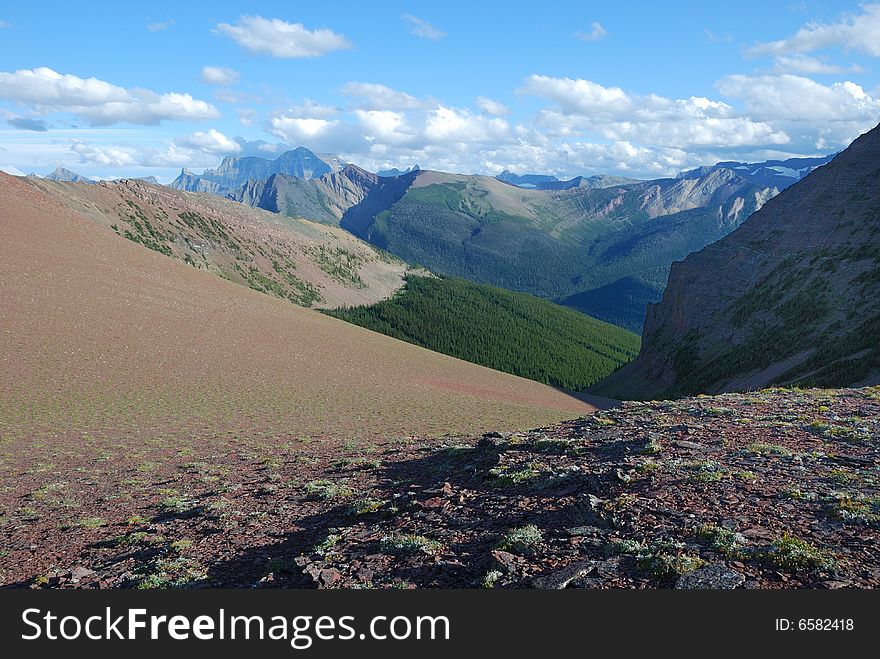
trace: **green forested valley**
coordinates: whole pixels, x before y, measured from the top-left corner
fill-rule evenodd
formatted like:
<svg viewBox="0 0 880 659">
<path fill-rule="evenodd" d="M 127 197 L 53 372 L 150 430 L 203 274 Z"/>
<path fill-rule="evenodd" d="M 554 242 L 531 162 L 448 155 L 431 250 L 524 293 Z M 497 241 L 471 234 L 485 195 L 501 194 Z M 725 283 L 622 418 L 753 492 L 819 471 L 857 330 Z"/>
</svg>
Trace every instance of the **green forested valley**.
<svg viewBox="0 0 880 659">
<path fill-rule="evenodd" d="M 347 321 L 390 336 L 475 363 L 559 387 L 580 390 L 592 384 L 636 357 L 640 343 L 639 337 L 630 332 L 536 297 L 454 278 L 409 276 L 405 287 L 390 299 L 373 305 L 328 311 L 332 315 Z"/>
</svg>

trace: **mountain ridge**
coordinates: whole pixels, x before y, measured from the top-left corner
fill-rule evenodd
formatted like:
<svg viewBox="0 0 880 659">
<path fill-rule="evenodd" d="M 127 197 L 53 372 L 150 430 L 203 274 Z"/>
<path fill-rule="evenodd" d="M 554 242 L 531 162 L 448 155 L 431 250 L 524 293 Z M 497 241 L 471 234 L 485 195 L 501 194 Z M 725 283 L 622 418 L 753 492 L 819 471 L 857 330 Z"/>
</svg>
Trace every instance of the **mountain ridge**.
<svg viewBox="0 0 880 659">
<path fill-rule="evenodd" d="M 861 136 L 829 162 L 779 194 L 726 237 L 673 264 L 662 302 L 648 307 L 640 357 L 597 386 L 595 390 L 643 398 L 741 390 L 775 385 L 860 386 L 880 381 L 880 268 L 880 126 Z"/>
</svg>

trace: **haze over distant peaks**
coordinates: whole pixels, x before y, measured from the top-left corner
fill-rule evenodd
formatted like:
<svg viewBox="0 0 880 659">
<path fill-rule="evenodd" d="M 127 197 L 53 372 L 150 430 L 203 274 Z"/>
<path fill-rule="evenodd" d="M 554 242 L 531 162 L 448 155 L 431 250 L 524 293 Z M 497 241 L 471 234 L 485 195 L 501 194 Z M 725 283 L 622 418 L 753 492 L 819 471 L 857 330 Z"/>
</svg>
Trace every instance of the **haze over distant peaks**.
<svg viewBox="0 0 880 659">
<path fill-rule="evenodd" d="M 275 174 L 286 174 L 304 180 L 308 180 L 341 170 L 346 164 L 336 155 L 319 155 L 302 146 L 280 154 L 276 159 L 269 159 L 256 156 L 226 156 L 217 169 L 207 169 L 201 174 L 196 174 L 185 168 L 177 178 L 169 185 L 173 188 L 188 191 L 195 191 L 221 194 L 235 189 L 251 180 L 265 179 Z"/>
<path fill-rule="evenodd" d="M 514 186 L 526 189 L 553 190 L 564 190 L 576 188 L 598 189 L 636 183 L 638 179 L 607 175 L 596 175 L 588 177 L 578 176 L 568 180 L 560 180 L 553 175 L 533 174 L 516 175 L 508 170 L 504 170 L 494 178 Z"/>
<path fill-rule="evenodd" d="M 397 168 L 393 168 L 384 170 L 377 171 L 377 175 L 381 177 L 394 177 L 399 176 L 416 171 L 420 171 L 420 167 L 417 163 L 412 166 L 404 170 L 401 170 Z"/>
<path fill-rule="evenodd" d="M 830 162 L 836 154 L 812 158 L 793 158 L 785 160 L 772 160 L 756 163 L 745 163 L 734 161 L 724 161 L 711 166 L 705 166 L 678 173 L 677 178 L 698 178 L 718 169 L 729 169 L 734 171 L 741 177 L 750 182 L 782 190 L 797 182 L 817 168 Z"/>
</svg>

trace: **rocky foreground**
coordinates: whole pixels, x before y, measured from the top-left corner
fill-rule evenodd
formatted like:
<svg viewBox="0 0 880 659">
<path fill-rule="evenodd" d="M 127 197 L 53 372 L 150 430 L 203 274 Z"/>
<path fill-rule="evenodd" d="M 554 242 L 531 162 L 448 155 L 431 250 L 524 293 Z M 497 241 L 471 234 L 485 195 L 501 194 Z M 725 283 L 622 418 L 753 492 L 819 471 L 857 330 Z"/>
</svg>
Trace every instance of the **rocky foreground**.
<svg viewBox="0 0 880 659">
<path fill-rule="evenodd" d="M 18 585 L 100 587 L 207 586 L 371 588 L 404 587 L 681 588 L 871 588 L 880 585 L 878 458 L 880 454 L 880 388 L 854 390 L 775 390 L 623 405 L 581 419 L 524 433 L 487 435 L 445 444 L 412 439 L 360 457 L 327 456 L 260 466 L 228 494 L 225 506 L 188 501 L 156 504 L 153 519 L 137 519 L 129 529 L 109 531 L 60 569 Z"/>
<path fill-rule="evenodd" d="M 880 388 L 860 390 L 775 390 L 664 402 L 632 403 L 582 419 L 521 434 L 488 434 L 476 443 L 428 451 L 390 463 L 382 486 L 368 498 L 352 501 L 324 542 L 293 562 L 320 586 L 392 585 L 575 588 L 707 588 L 874 587 L 880 585 L 880 501 L 877 460 L 880 455 Z M 284 570 L 265 580 L 284 583 Z"/>
</svg>

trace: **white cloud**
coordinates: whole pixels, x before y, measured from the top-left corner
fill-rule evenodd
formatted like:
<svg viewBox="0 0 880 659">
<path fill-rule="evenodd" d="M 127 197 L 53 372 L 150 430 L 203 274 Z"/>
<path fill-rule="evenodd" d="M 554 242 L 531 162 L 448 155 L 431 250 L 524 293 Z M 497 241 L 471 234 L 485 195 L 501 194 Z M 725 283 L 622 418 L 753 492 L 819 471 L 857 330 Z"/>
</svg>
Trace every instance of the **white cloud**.
<svg viewBox="0 0 880 659">
<path fill-rule="evenodd" d="M 240 75 L 236 70 L 227 67 L 213 66 L 208 65 L 202 68 L 201 76 L 203 81 L 208 84 L 227 85 L 233 85 L 239 83 Z"/>
<path fill-rule="evenodd" d="M 777 75 L 730 75 L 719 81 L 717 87 L 722 94 L 742 100 L 748 113 L 757 119 L 767 121 L 779 120 L 825 122 L 846 121 L 859 121 L 876 122 L 880 114 L 880 103 L 855 83 L 847 81 L 824 85 L 809 78 L 787 74 Z"/>
<path fill-rule="evenodd" d="M 862 71 L 861 67 L 854 65 L 846 67 L 830 64 L 820 59 L 802 54 L 794 54 L 792 55 L 780 55 L 774 58 L 774 71 L 780 73 L 798 73 L 810 75 L 823 74 L 854 73 L 858 73 Z"/>
<path fill-rule="evenodd" d="M 132 148 L 127 148 L 123 146 L 101 145 L 92 145 L 75 139 L 71 145 L 71 151 L 80 156 L 80 162 L 88 163 L 106 167 L 129 167 L 138 165 L 138 151 Z"/>
<path fill-rule="evenodd" d="M 69 150 L 78 157 L 79 163 L 109 169 L 125 169 L 183 167 L 205 167 L 214 165 L 219 157 L 239 154 L 244 149 L 240 140 L 229 138 L 215 129 L 178 137 L 155 146 L 132 143 L 97 143 L 75 138 L 69 141 Z"/>
<path fill-rule="evenodd" d="M 211 119 L 219 116 L 219 112 L 210 104 L 186 94 L 173 92 L 161 94 L 149 90 L 137 88 L 127 89 L 93 77 L 85 79 L 72 75 L 61 74 L 49 68 L 43 67 L 30 70 L 20 70 L 13 73 L 0 72 L 0 98 L 12 101 L 30 108 L 36 113 L 41 115 L 56 112 L 69 112 L 82 118 L 94 125 L 106 125 L 122 122 L 150 125 L 155 125 L 164 120 L 178 120 Z"/>
<path fill-rule="evenodd" d="M 167 19 L 169 20 L 158 22 L 152 22 L 147 24 L 147 30 L 151 32 L 155 32 L 162 31 L 171 27 L 175 25 L 175 19 Z"/>
<path fill-rule="evenodd" d="M 608 35 L 607 30 L 598 22 L 591 22 L 590 32 L 578 31 L 574 35 L 579 39 L 587 42 L 600 40 Z"/>
<path fill-rule="evenodd" d="M 363 106 L 372 109 L 386 109 L 390 110 L 411 109 L 421 107 L 422 103 L 417 99 L 409 94 L 393 89 L 381 84 L 358 82 L 348 82 L 340 89 L 343 94 L 360 99 Z"/>
<path fill-rule="evenodd" d="M 6 21 L 0 20 L 0 29 L 7 29 L 12 27 L 10 23 Z"/>
<path fill-rule="evenodd" d="M 473 115 L 469 111 L 440 106 L 428 113 L 423 136 L 431 143 L 479 143 L 504 141 L 509 138 L 510 125 L 502 118 L 489 118 L 479 115 Z"/>
<path fill-rule="evenodd" d="M 410 14 L 403 14 L 402 19 L 409 24 L 411 34 L 419 37 L 437 41 L 448 35 L 435 27 L 427 21 Z"/>
<path fill-rule="evenodd" d="M 483 112 L 495 116 L 503 116 L 508 114 L 509 110 L 505 105 L 490 98 L 481 96 L 476 99 L 476 106 Z"/>
<path fill-rule="evenodd" d="M 829 23 L 808 23 L 793 35 L 785 39 L 757 44 L 747 52 L 753 56 L 775 55 L 790 53 L 805 53 L 833 47 L 862 52 L 873 57 L 880 57 L 880 4 L 866 4 L 861 6 L 862 14 L 846 14 L 836 21 Z"/>
<path fill-rule="evenodd" d="M 370 142 L 375 142 L 393 145 L 412 143 L 415 137 L 415 133 L 408 125 L 404 113 L 388 110 L 355 110 L 354 114 L 363 130 L 365 139 Z"/>
<path fill-rule="evenodd" d="M 224 155 L 237 153 L 242 149 L 239 144 L 222 133 L 214 129 L 209 129 L 208 131 L 195 133 L 174 139 L 176 145 L 209 153 L 224 154 Z"/>
<path fill-rule="evenodd" d="M 609 141 L 641 144 L 672 148 L 697 147 L 733 147 L 762 144 L 785 144 L 790 140 L 785 132 L 765 123 L 737 114 L 733 107 L 725 103 L 702 97 L 671 99 L 654 94 L 644 95 L 631 94 L 618 87 L 607 88 L 589 80 L 532 75 L 527 80 L 519 92 L 551 100 L 557 108 L 544 109 L 539 114 L 536 124 L 549 134 L 561 137 L 578 138 L 588 131 L 597 133 Z"/>
<path fill-rule="evenodd" d="M 339 50 L 349 49 L 353 46 L 344 36 L 326 28 L 310 30 L 300 23 L 288 23 L 279 19 L 267 19 L 260 16 L 241 16 L 236 24 L 218 23 L 215 30 L 228 36 L 241 46 L 252 52 L 271 55 L 280 58 L 302 58 L 315 57 Z"/>
<path fill-rule="evenodd" d="M 618 116 L 632 111 L 632 101 L 620 87 L 607 88 L 597 83 L 583 79 L 557 78 L 541 75 L 530 75 L 518 92 L 551 100 L 556 103 L 565 114 L 600 114 L 608 116 Z"/>
</svg>

